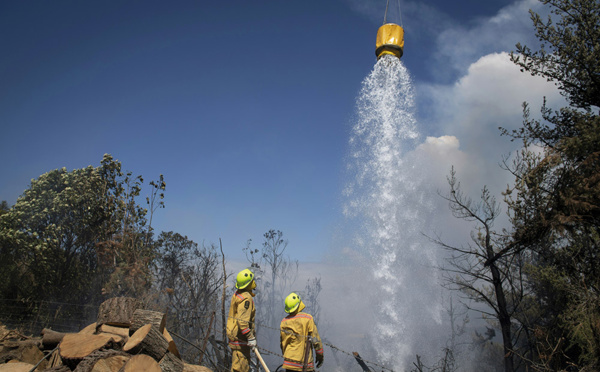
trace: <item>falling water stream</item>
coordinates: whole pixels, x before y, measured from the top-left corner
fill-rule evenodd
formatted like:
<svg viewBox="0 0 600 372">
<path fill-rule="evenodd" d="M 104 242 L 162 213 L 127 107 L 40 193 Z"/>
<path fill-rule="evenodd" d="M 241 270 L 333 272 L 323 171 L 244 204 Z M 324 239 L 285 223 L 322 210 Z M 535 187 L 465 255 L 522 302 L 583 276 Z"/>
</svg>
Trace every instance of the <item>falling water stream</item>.
<svg viewBox="0 0 600 372">
<path fill-rule="evenodd" d="M 383 56 L 363 82 L 357 101 L 357 118 L 351 134 L 349 168 L 352 172 L 352 180 L 345 189 L 345 215 L 359 226 L 352 242 L 364 255 L 368 264 L 373 288 L 371 301 L 376 312 L 374 326 L 369 337 L 380 361 L 396 371 L 408 368 L 416 355 L 439 352 L 439 330 L 443 310 L 439 304 L 440 290 L 437 274 L 435 249 L 425 236 L 433 214 L 431 199 L 436 195 L 431 193 L 422 167 L 413 152 L 420 138 L 414 114 L 415 96 L 410 76 L 402 61 L 392 56 Z"/>
</svg>

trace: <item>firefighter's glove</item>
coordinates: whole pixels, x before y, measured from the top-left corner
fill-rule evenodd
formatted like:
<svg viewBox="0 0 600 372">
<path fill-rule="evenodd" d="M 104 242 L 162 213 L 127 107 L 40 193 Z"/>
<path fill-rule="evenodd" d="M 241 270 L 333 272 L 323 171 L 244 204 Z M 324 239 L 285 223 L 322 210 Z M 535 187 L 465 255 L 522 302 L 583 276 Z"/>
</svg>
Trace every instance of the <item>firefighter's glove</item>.
<svg viewBox="0 0 600 372">
<path fill-rule="evenodd" d="M 248 339 L 247 343 L 249 347 L 250 346 L 253 349 L 255 349 L 257 345 L 256 338 L 251 338 L 252 339 Z"/>
<path fill-rule="evenodd" d="M 319 368 L 320 368 L 323 363 L 324 359 L 324 355 L 322 354 L 318 354 L 317 352 L 316 357 L 316 367 Z"/>
</svg>

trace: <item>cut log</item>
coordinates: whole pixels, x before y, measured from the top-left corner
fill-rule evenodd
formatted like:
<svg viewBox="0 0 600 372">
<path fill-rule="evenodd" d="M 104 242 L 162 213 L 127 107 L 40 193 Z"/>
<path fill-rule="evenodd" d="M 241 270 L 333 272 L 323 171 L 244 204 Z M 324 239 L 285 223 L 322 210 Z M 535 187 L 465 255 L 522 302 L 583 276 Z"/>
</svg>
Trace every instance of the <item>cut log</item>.
<svg viewBox="0 0 600 372">
<path fill-rule="evenodd" d="M 114 344 L 113 335 L 101 334 L 103 335 L 73 334 L 67 334 L 63 339 L 59 345 L 60 355 L 64 364 L 67 365 L 73 369 L 83 359 L 93 353 L 93 352 L 103 348 L 112 348 Z"/>
<path fill-rule="evenodd" d="M 75 369 L 74 372 L 112 372 L 119 371 L 132 356 L 122 351 L 114 350 L 100 350 L 91 354 L 80 362 Z"/>
<path fill-rule="evenodd" d="M 40 341 L 33 339 L 31 340 L 25 340 L 21 341 L 15 340 L 7 340 L 3 342 L 3 346 L 0 351 L 0 363 L 6 363 L 12 361 L 32 364 L 34 365 L 43 359 L 44 355 L 42 351 L 40 351 Z M 41 364 L 39 370 L 45 369 L 47 366 L 47 361 L 44 360 Z"/>
<path fill-rule="evenodd" d="M 169 333 L 166 327 L 163 332 L 163 335 L 168 342 L 169 343 L 168 350 L 168 351 L 172 353 L 179 358 L 181 358 L 180 354 L 174 341 L 172 337 Z"/>
<path fill-rule="evenodd" d="M 166 321 L 166 314 L 159 312 L 150 310 L 138 309 L 134 313 L 132 323 L 129 329 L 129 334 L 131 335 L 137 331 L 138 329 L 147 324 L 152 324 L 157 328 L 160 333 L 163 333 L 165 327 Z"/>
<path fill-rule="evenodd" d="M 21 362 L 11 362 L 4 364 L 0 364 L 0 372 L 29 372 L 34 366 L 35 365 L 27 363 Z"/>
<path fill-rule="evenodd" d="M 61 342 L 63 338 L 67 333 L 57 332 L 47 328 L 44 328 L 41 333 L 42 337 L 42 345 L 45 350 L 49 350 L 53 349 Z"/>
<path fill-rule="evenodd" d="M 129 356 L 115 356 L 100 360 L 94 367 L 90 372 L 115 372 L 120 370 L 127 362 L 131 358 L 130 354 Z"/>
<path fill-rule="evenodd" d="M 105 335 L 111 337 L 114 343 L 120 345 L 124 345 L 125 342 L 123 337 L 122 336 L 111 333 L 107 333 L 101 332 L 96 334 L 101 335 Z"/>
<path fill-rule="evenodd" d="M 121 336 L 124 340 L 126 342 L 129 337 L 129 328 L 112 326 L 105 324 L 104 324 L 99 327 L 98 326 L 97 332 L 100 333 L 109 333 Z"/>
<path fill-rule="evenodd" d="M 168 342 L 157 329 L 154 325 L 148 324 L 138 329 L 133 335 L 132 335 L 124 346 L 123 351 L 133 354 L 137 354 L 142 353 L 153 357 L 156 361 L 160 361 L 167 351 L 168 347 Z"/>
<path fill-rule="evenodd" d="M 108 325 L 124 327 L 130 327 L 133 318 L 133 314 L 140 305 L 139 301 L 134 298 L 126 297 L 116 297 L 104 301 L 100 306 L 97 321 L 97 325 L 108 324 Z"/>
<path fill-rule="evenodd" d="M 95 334 L 97 329 L 97 323 L 95 322 L 91 324 L 80 330 L 78 333 L 87 334 Z"/>
<path fill-rule="evenodd" d="M 195 365 L 184 363 L 184 367 L 183 372 L 212 372 L 212 370 L 206 367 L 202 366 Z"/>
<path fill-rule="evenodd" d="M 132 357 L 118 372 L 137 372 L 141 371 L 150 372 L 162 372 L 160 367 L 156 360 L 148 355 L 140 354 Z"/>
<path fill-rule="evenodd" d="M 159 365 L 163 372 L 182 372 L 184 367 L 183 361 L 178 357 L 171 353 L 168 350 L 164 357 L 160 360 Z"/>
</svg>

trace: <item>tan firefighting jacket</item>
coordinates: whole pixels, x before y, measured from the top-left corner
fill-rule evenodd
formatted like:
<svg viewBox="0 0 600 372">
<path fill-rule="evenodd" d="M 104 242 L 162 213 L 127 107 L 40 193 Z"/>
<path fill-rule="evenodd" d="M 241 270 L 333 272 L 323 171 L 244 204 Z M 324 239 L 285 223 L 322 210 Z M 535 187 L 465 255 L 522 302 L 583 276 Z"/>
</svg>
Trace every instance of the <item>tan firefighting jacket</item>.
<svg viewBox="0 0 600 372">
<path fill-rule="evenodd" d="M 307 340 L 307 336 L 311 337 L 312 344 L 317 354 L 323 354 L 323 346 L 315 322 L 310 314 L 300 312 L 288 316 L 282 320 L 280 328 L 281 330 L 281 348 L 284 358 L 283 368 L 295 371 L 302 371 L 303 367 L 305 351 Z M 313 354 L 312 348 L 309 352 L 307 367 L 308 372 L 314 370 Z"/>
<path fill-rule="evenodd" d="M 241 349 L 245 347 L 248 347 L 247 340 L 255 337 L 255 305 L 251 293 L 248 291 L 236 291 L 232 297 L 230 306 L 229 315 L 227 322 L 227 334 L 229 341 L 229 345 L 231 349 Z"/>
</svg>

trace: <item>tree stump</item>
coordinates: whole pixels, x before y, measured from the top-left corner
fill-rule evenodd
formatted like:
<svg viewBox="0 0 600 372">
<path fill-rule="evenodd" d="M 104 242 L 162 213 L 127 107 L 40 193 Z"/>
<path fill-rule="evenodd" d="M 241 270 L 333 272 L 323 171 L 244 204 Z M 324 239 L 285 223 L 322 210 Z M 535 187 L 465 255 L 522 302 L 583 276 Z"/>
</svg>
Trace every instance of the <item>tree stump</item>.
<svg viewBox="0 0 600 372">
<path fill-rule="evenodd" d="M 178 357 L 171 353 L 168 350 L 164 357 L 160 360 L 159 365 L 163 372 L 183 372 L 184 364 L 182 360 Z"/>
<path fill-rule="evenodd" d="M 113 336 L 104 334 L 100 335 L 76 334 L 66 334 L 59 345 L 60 355 L 64 364 L 74 369 L 80 361 L 94 352 L 103 348 L 110 348 L 114 345 Z"/>
<path fill-rule="evenodd" d="M 134 311 L 132 322 L 129 328 L 129 334 L 131 335 L 137 331 L 138 329 L 147 324 L 151 324 L 155 326 L 161 334 L 163 332 L 165 327 L 166 321 L 166 314 L 164 313 L 154 311 L 150 310 L 138 309 Z"/>
<path fill-rule="evenodd" d="M 169 343 L 168 350 L 168 351 L 172 353 L 179 358 L 181 358 L 180 354 L 174 341 L 172 337 L 168 331 L 166 327 L 163 332 L 163 335 L 168 342 Z"/>
<path fill-rule="evenodd" d="M 184 363 L 184 367 L 183 372 L 212 372 L 212 370 L 206 367 L 202 366 L 195 365 Z"/>
<path fill-rule="evenodd" d="M 148 372 L 162 372 L 160 367 L 158 363 L 152 357 L 143 354 L 139 354 L 132 357 L 118 372 L 137 372 L 141 371 Z"/>
<path fill-rule="evenodd" d="M 125 297 L 116 297 L 104 301 L 100 306 L 97 321 L 97 325 L 108 324 L 108 325 L 124 327 L 130 327 L 134 311 L 140 306 L 139 301 L 133 298 Z"/>
<path fill-rule="evenodd" d="M 146 354 L 154 358 L 156 361 L 160 361 L 167 351 L 168 347 L 168 342 L 157 329 L 153 324 L 147 324 L 140 328 L 132 335 L 124 346 L 123 351 L 133 354 L 137 354 L 141 353 Z"/>
<path fill-rule="evenodd" d="M 114 372 L 120 370 L 131 357 L 132 356 L 122 351 L 114 350 L 100 350 L 95 352 L 94 352 L 82 360 L 75 369 L 74 372 Z"/>
</svg>

